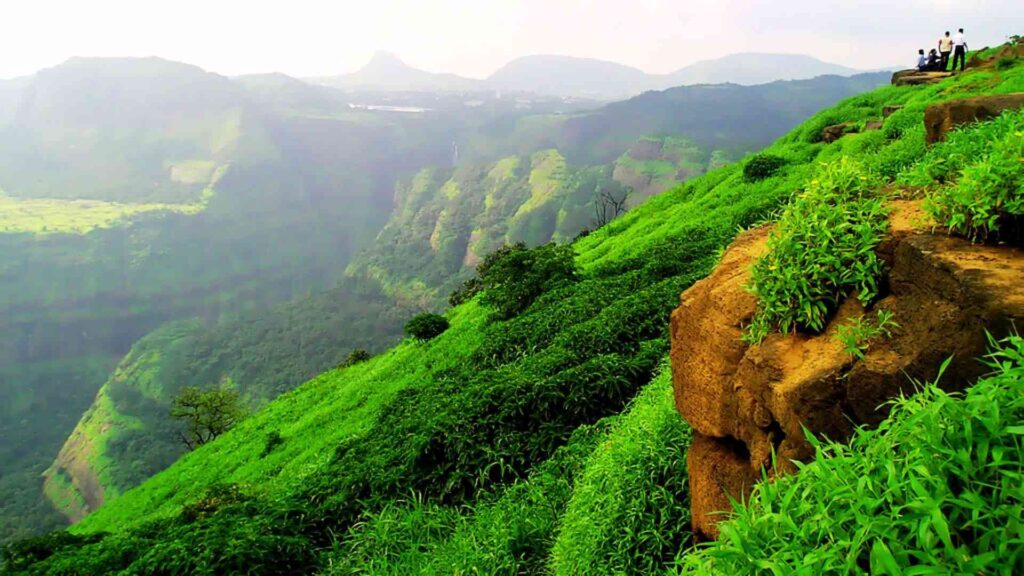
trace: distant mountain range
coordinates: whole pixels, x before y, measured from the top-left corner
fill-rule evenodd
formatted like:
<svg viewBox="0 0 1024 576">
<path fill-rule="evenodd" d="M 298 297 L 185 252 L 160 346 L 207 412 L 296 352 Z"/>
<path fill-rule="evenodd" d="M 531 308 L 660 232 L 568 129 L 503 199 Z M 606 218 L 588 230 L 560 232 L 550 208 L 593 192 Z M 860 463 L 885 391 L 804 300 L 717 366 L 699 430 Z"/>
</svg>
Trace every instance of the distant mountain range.
<svg viewBox="0 0 1024 576">
<path fill-rule="evenodd" d="M 668 74 L 649 74 L 637 68 L 603 60 L 551 55 L 526 56 L 512 61 L 483 80 L 423 71 L 407 65 L 394 54 L 379 52 L 362 68 L 354 73 L 308 79 L 314 83 L 349 90 L 459 92 L 503 90 L 560 96 L 606 100 L 625 99 L 648 90 L 660 90 L 683 85 L 732 83 L 742 85 L 755 85 L 781 80 L 800 80 L 825 75 L 851 76 L 865 71 L 826 62 L 810 56 L 790 54 L 742 53 L 698 62 Z"/>
</svg>

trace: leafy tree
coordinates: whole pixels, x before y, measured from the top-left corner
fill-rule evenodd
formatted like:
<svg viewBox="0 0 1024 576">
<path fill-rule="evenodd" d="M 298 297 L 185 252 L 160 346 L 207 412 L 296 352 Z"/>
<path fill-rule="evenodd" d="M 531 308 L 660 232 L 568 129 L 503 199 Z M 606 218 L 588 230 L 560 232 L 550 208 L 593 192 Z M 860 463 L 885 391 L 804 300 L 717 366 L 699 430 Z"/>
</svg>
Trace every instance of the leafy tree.
<svg viewBox="0 0 1024 576">
<path fill-rule="evenodd" d="M 448 320 L 444 317 L 440 315 L 431 313 L 422 313 L 415 316 L 408 321 L 405 326 L 405 333 L 409 336 L 422 341 L 430 340 L 438 336 L 447 330 L 449 326 Z"/>
<path fill-rule="evenodd" d="M 510 319 L 526 309 L 538 296 L 560 285 L 577 280 L 578 276 L 572 246 L 551 244 L 530 249 L 521 243 L 506 246 L 487 256 L 477 269 L 484 291 L 481 301 L 486 305 L 494 307 L 498 319 Z"/>
<path fill-rule="evenodd" d="M 186 430 L 179 432 L 179 438 L 190 451 L 213 440 L 230 429 L 245 417 L 246 411 L 237 392 L 231 389 L 219 388 L 204 391 L 197 387 L 191 386 L 185 388 L 174 398 L 170 414 L 174 418 L 183 422 Z"/>
<path fill-rule="evenodd" d="M 454 307 L 464 303 L 470 300 L 482 290 L 482 284 L 479 277 L 475 276 L 464 282 L 451 293 L 448 300 L 450 306 Z"/>
</svg>

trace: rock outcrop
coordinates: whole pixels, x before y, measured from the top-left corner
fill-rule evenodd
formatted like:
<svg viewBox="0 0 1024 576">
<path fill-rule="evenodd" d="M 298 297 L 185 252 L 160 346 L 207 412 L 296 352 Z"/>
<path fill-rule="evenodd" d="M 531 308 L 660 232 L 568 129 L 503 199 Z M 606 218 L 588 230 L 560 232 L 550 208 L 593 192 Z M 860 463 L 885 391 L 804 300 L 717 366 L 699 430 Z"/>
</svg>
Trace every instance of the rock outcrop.
<svg viewBox="0 0 1024 576">
<path fill-rule="evenodd" d="M 828 126 L 823 129 L 821 135 L 821 140 L 827 144 L 833 143 L 841 138 L 845 135 L 852 132 L 856 132 L 856 126 L 852 123 L 842 123 L 839 124 Z"/>
<path fill-rule="evenodd" d="M 891 83 L 896 86 L 906 86 L 932 84 L 939 82 L 953 75 L 953 72 L 941 72 L 937 71 L 929 72 L 922 72 L 915 69 L 897 71 L 892 75 Z"/>
<path fill-rule="evenodd" d="M 1015 110 L 1024 107 L 1024 93 L 1015 93 L 1011 94 L 986 96 L 956 100 L 930 106 L 925 110 L 926 142 L 932 144 L 944 140 L 949 132 L 957 127 L 993 118 L 1008 110 Z"/>
<path fill-rule="evenodd" d="M 671 322 L 672 366 L 677 408 L 696 431 L 688 458 L 695 533 L 706 538 L 717 537 L 717 524 L 730 508 L 729 498 L 744 498 L 765 469 L 771 475 L 792 471 L 792 462 L 813 458 L 813 447 L 806 441 L 804 430 L 839 440 L 847 438 L 857 424 L 877 424 L 886 414 L 885 402 L 914 388 L 914 381 L 934 380 L 944 360 L 954 358 L 941 382 L 951 384 L 974 380 L 984 369 L 975 359 L 986 351 L 988 331 L 997 336 L 1007 333 L 1013 321 L 1024 327 L 1024 250 L 1015 247 L 975 245 L 965 240 L 929 232 L 917 203 L 895 201 L 889 234 L 878 250 L 889 266 L 886 292 L 870 310 L 888 309 L 898 324 L 890 337 L 872 343 L 862 361 L 848 355 L 836 337 L 837 326 L 866 312 L 855 297 L 846 299 L 822 334 L 774 334 L 755 346 L 740 339 L 758 304 L 748 290 L 751 265 L 766 249 L 770 226 L 743 233 L 728 250 L 714 273 L 685 292 Z"/>
</svg>

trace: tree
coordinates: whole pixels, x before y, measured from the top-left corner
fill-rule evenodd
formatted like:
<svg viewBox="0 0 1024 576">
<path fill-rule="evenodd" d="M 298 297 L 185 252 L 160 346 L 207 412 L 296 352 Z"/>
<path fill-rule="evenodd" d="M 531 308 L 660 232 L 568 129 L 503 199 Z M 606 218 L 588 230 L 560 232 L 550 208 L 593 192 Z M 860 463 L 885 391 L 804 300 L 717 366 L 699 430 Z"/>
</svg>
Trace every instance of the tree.
<svg viewBox="0 0 1024 576">
<path fill-rule="evenodd" d="M 408 321 L 405 326 L 405 333 L 409 336 L 422 341 L 430 340 L 438 336 L 447 330 L 449 326 L 448 320 L 443 316 L 431 313 L 422 313 L 415 316 Z"/>
<path fill-rule="evenodd" d="M 625 212 L 627 208 L 627 203 L 632 194 L 632 189 L 619 187 L 615 188 L 603 187 L 595 191 L 595 224 L 598 229 L 613 220 Z"/>
<path fill-rule="evenodd" d="M 230 429 L 245 417 L 246 411 L 237 392 L 231 389 L 219 388 L 204 391 L 197 387 L 190 386 L 185 388 L 174 398 L 170 414 L 174 419 L 184 422 L 185 429 L 179 432 L 179 437 L 190 451 L 213 440 Z"/>
</svg>

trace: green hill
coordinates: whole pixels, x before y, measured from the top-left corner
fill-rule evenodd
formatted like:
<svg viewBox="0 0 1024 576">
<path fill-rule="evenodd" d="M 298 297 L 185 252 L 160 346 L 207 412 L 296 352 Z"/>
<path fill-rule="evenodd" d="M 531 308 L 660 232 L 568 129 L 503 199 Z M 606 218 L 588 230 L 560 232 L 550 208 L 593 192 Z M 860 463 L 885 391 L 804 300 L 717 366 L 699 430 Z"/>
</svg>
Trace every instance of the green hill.
<svg viewBox="0 0 1024 576">
<path fill-rule="evenodd" d="M 498 285 L 447 312 L 451 327 L 431 341 L 408 340 L 362 364 L 326 372 L 272 402 L 219 439 L 184 456 L 171 467 L 106 504 L 71 530 L 20 544 L 7 552 L 6 573 L 126 573 L 375 574 L 655 573 L 677 567 L 727 574 L 772 570 L 786 572 L 813 550 L 850 549 L 853 571 L 895 574 L 912 565 L 917 572 L 941 571 L 953 557 L 973 574 L 984 559 L 1008 574 L 1022 567 L 1016 524 L 988 539 L 957 532 L 963 548 L 950 547 L 952 557 L 935 553 L 924 528 L 900 524 L 895 508 L 889 522 L 869 523 L 855 541 L 836 543 L 811 536 L 790 540 L 774 534 L 771 526 L 803 524 L 786 503 L 822 494 L 828 486 L 813 479 L 837 477 L 827 454 L 777 492 L 763 487 L 763 497 L 736 521 L 732 539 L 706 550 L 691 551 L 684 456 L 689 432 L 673 407 L 664 370 L 668 317 L 681 291 L 713 269 L 719 252 L 739 230 L 769 218 L 835 161 L 891 183 L 912 180 L 918 189 L 943 194 L 942 182 L 955 182 L 964 163 L 933 171 L 936 155 L 978 159 L 968 182 L 998 157 L 956 147 L 977 141 L 968 137 L 926 154 L 923 116 L 926 105 L 969 95 L 1024 92 L 1024 65 L 1012 61 L 926 86 L 881 88 L 820 112 L 764 151 L 773 169 L 744 175 L 746 163 L 727 165 L 648 200 L 619 219 L 570 244 L 577 272 L 526 300 L 515 299 L 526 287 Z M 972 470 L 928 467 L 973 446 L 972 431 L 962 428 L 950 453 L 931 451 L 943 443 L 907 443 L 975 420 L 1002 443 L 982 458 L 1008 471 L 964 487 L 1012 483 L 999 497 L 961 495 L 948 510 L 971 510 L 994 525 L 1019 518 L 1020 408 L 1021 347 L 1018 340 L 1004 343 L 997 377 L 978 385 L 967 398 L 910 402 L 878 436 L 868 433 L 851 448 L 850 459 L 898 454 L 907 471 L 947 486 L 976 478 Z M 406 203 L 433 189 L 454 201 L 462 190 L 459 175 L 422 175 L 404 191 Z M 503 265 L 524 267 L 522 278 L 534 278 L 557 265 L 557 250 L 546 248 L 523 253 L 512 251 Z M 844 121 L 857 131 L 831 144 L 822 140 L 822 128 Z M 505 296 L 522 313 L 498 315 L 483 302 Z M 892 105 L 904 106 L 871 131 L 866 124 Z M 890 475 L 888 489 L 918 490 L 913 482 Z M 544 186 L 530 190 L 529 206 L 548 200 Z M 786 556 L 758 557 L 769 545 L 786 548 Z M 810 510 L 819 520 L 842 512 L 824 506 Z M 1010 164 L 1004 176 L 1019 184 L 1021 164 Z M 525 168 L 510 160 L 490 179 Z M 1005 407 L 999 418 L 981 414 L 995 404 Z M 843 473 L 836 482 L 862 482 Z M 1009 121 L 1019 134 L 1020 113 Z"/>
<path fill-rule="evenodd" d="M 722 163 L 729 153 L 700 145 L 681 134 L 644 135 L 642 130 L 675 122 L 682 131 L 691 126 L 676 119 L 699 113 L 731 118 L 734 109 L 679 106 L 675 91 L 645 96 L 662 103 L 639 124 L 615 121 L 616 114 L 636 114 L 642 107 L 637 101 L 569 118 L 544 112 L 557 104 L 539 100 L 523 111 L 515 98 L 467 104 L 446 95 L 431 96 L 425 104 L 412 95 L 391 102 L 437 107 L 426 114 L 392 115 L 349 109 L 347 95 L 276 74 L 238 78 L 232 88 L 281 159 L 262 163 L 257 182 L 268 198 L 257 203 L 284 207 L 253 214 L 254 206 L 231 207 L 227 214 L 250 218 L 236 224 L 258 243 L 272 241 L 259 236 L 285 215 L 294 215 L 293 238 L 276 237 L 270 253 L 242 252 L 262 261 L 260 277 L 281 272 L 281 285 L 297 289 L 283 277 L 315 262 L 313 234 L 341 235 L 352 240 L 353 229 L 369 230 L 387 209 L 391 214 L 371 245 L 351 261 L 340 284 L 326 293 L 274 309 L 237 297 L 215 309 L 215 319 L 202 307 L 203 322 L 194 321 L 194 298 L 162 299 L 162 318 L 125 323 L 138 329 L 103 350 L 126 350 L 127 356 L 105 355 L 106 376 L 92 375 L 75 407 L 85 414 L 60 425 L 67 437 L 62 446 L 42 445 L 32 467 L 20 478 L 22 501 L 40 489 L 32 474 L 45 473 L 44 494 L 67 518 L 76 519 L 170 464 L 181 454 L 167 411 L 174 392 L 186 385 L 209 387 L 227 383 L 238 388 L 253 408 L 338 363 L 354 347 L 377 351 L 398 340 L 403 316 L 419 308 L 437 308 L 484 256 L 506 243 L 522 241 L 531 246 L 570 239 L 597 224 L 602 192 L 620 201 L 633 188 L 625 208 Z M 750 91 L 735 100 L 752 113 L 782 106 L 761 93 L 787 93 L 806 104 L 785 107 L 785 121 L 767 127 L 757 138 L 778 135 L 823 103 L 866 90 L 880 81 L 878 77 L 845 80 L 821 79 L 818 91 L 808 90 L 809 83 L 786 83 Z M 519 127 L 536 122 L 547 131 L 565 119 L 599 127 L 607 135 L 602 146 L 616 152 L 600 157 L 601 164 L 572 163 L 560 151 L 520 139 Z M 200 207 L 176 205 L 178 215 L 205 217 L 226 199 L 223 189 L 249 160 L 243 153 Z M 163 255 L 175 264 L 159 276 L 169 292 L 186 279 L 173 277 L 189 251 Z M 278 164 L 317 188 L 293 203 L 296 184 L 280 180 Z M 345 199 L 356 189 L 377 201 L 364 212 Z M 309 252 L 275 263 L 274 253 L 309 242 Z M 750 137 L 749 129 L 733 125 L 716 142 Z M 190 278 L 202 278 L 216 253 L 187 270 Z M 447 167 L 453 139 L 463 155 L 456 167 Z M 31 419 L 15 436 L 27 438 L 29 429 L 49 422 Z M 229 281 L 216 287 L 218 298 L 237 284 Z M 131 208 L 153 207 L 166 214 L 166 205 L 123 204 Z M 100 315 L 90 331 L 94 335 L 109 319 Z M 34 409 L 44 411 L 58 399 L 52 396 Z M 95 225 L 97 237 L 117 226 Z M 495 142 L 494 149 L 477 146 L 483 140 Z M 346 261 L 349 252 L 338 252 L 338 261 Z M 39 221 L 60 221 L 49 213 Z M 731 154 L 751 149 L 739 144 Z M 575 144 L 566 154 L 581 154 Z M 82 213 L 75 201 L 67 208 Z M 301 229 L 304 217 L 313 229 Z M 96 200 L 108 207 L 122 204 Z"/>
</svg>

